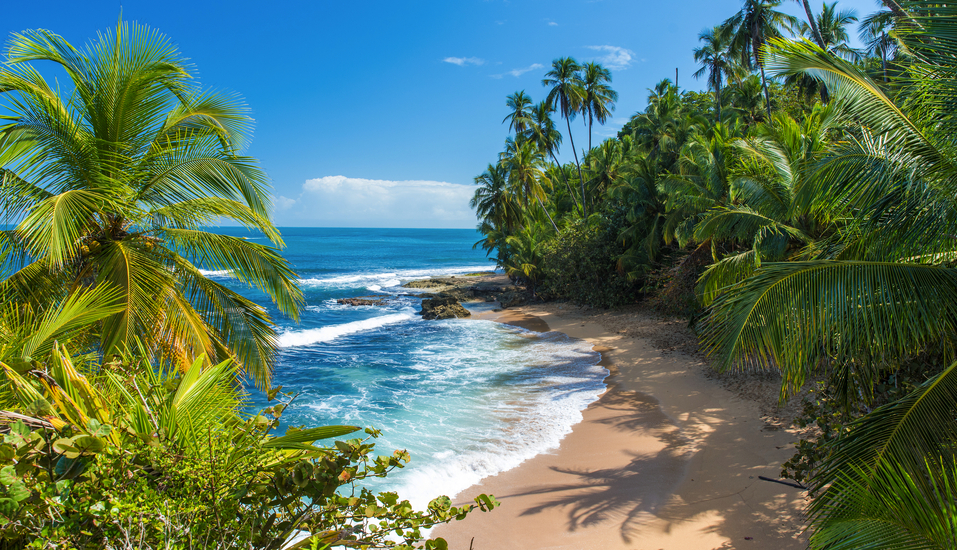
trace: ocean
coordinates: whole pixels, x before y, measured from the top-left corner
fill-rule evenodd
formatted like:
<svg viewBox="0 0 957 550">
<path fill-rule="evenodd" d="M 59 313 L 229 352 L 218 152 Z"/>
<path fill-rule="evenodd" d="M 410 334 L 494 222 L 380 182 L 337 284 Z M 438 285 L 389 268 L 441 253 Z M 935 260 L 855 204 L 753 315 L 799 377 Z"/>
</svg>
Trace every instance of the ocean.
<svg viewBox="0 0 957 550">
<path fill-rule="evenodd" d="M 495 268 L 480 249 L 471 248 L 480 236 L 475 230 L 285 228 L 280 230 L 287 247 L 281 252 L 297 273 L 307 302 L 298 324 L 280 315 L 266 297 L 231 280 L 226 272 L 206 272 L 267 307 L 278 324 L 282 350 L 272 383 L 301 394 L 283 416 L 285 424 L 313 426 L 341 424 L 375 427 L 383 432 L 376 444 L 379 454 L 391 454 L 394 449 L 407 449 L 413 458 L 407 467 L 368 484 L 375 490 L 394 490 L 421 509 L 433 498 L 442 494 L 453 497 L 483 478 L 514 467 L 530 457 L 552 450 L 581 418 L 581 411 L 603 392 L 607 370 L 598 365 L 600 357 L 587 343 L 555 332 L 539 333 L 490 321 L 462 319 L 424 321 L 417 315 L 421 300 L 411 295 L 420 292 L 400 287 L 406 282 L 431 276 L 463 275 Z M 393 297 L 386 306 L 350 306 L 336 304 L 337 298 L 385 294 Z M 252 388 L 251 411 L 267 406 L 265 396 Z M 221 228 L 219 232 L 255 239 L 263 238 L 239 229 Z M 485 303 L 464 305 L 477 310 L 490 307 Z"/>
</svg>

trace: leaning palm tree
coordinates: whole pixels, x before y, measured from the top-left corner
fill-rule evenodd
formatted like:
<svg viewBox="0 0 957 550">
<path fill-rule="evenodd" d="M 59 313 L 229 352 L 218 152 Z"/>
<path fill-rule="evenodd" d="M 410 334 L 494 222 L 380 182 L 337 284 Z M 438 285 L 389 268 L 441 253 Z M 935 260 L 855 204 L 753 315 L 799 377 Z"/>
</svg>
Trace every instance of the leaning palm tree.
<svg viewBox="0 0 957 550">
<path fill-rule="evenodd" d="M 737 78 L 740 72 L 739 66 L 730 58 L 728 37 L 724 29 L 720 26 L 700 32 L 698 39 L 704 45 L 694 50 L 694 59 L 702 66 L 693 75 L 696 79 L 706 75 L 709 87 L 715 92 L 716 121 L 721 121 L 721 95 L 723 83 L 726 77 L 729 81 Z"/>
<path fill-rule="evenodd" d="M 782 37 L 782 29 L 797 27 L 797 19 L 775 9 L 781 5 L 784 0 L 744 0 L 744 5 L 740 11 L 725 21 L 721 26 L 730 34 L 730 51 L 740 57 L 742 65 L 750 69 L 757 67 L 760 73 L 765 99 L 768 120 L 771 116 L 770 98 L 764 66 L 760 56 L 762 48 L 769 40 Z"/>
<path fill-rule="evenodd" d="M 604 124 L 613 111 L 619 94 L 609 86 L 612 80 L 610 70 L 597 63 L 590 62 L 582 65 L 582 85 L 583 91 L 582 114 L 587 117 L 589 132 L 589 150 L 592 150 L 592 129 L 595 119 L 600 124 Z"/>
<path fill-rule="evenodd" d="M 580 164 L 575 147 L 571 130 L 570 121 L 580 110 L 584 100 L 584 92 L 580 73 L 581 67 L 573 58 L 567 57 L 554 60 L 552 64 L 552 68 L 546 75 L 542 82 L 543 86 L 551 88 L 547 96 L 546 101 L 555 108 L 566 121 L 568 133 L 582 188 L 582 198 L 584 198 L 584 180 L 582 176 Z M 584 206 L 583 199 L 583 218 L 587 218 L 587 210 Z"/>
<path fill-rule="evenodd" d="M 480 219 L 489 221 L 492 226 L 509 230 L 515 230 L 520 226 L 521 218 L 521 210 L 518 203 L 509 188 L 508 175 L 508 169 L 501 163 L 489 164 L 485 172 L 475 178 L 477 187 L 470 202 L 470 207 L 476 210 L 476 215 Z"/>
<path fill-rule="evenodd" d="M 240 154 L 250 135 L 251 121 L 239 98 L 200 89 L 185 60 L 167 38 L 146 27 L 121 23 L 82 50 L 49 31 L 29 31 L 13 35 L 0 79 L 8 110 L 0 134 L 0 150 L 5 182 L 5 210 L 20 224 L 1 235 L 0 261 L 7 277 L 0 285 L 0 297 L 41 309 L 87 288 L 105 285 L 117 290 L 123 307 L 100 323 L 98 348 L 106 356 L 123 353 L 142 337 L 151 356 L 171 358 L 184 368 L 202 354 L 217 361 L 233 358 L 262 387 L 268 385 L 278 343 L 267 310 L 227 287 L 204 276 L 201 269 L 228 270 L 233 277 L 270 295 L 282 312 L 297 317 L 302 300 L 293 272 L 274 247 L 204 230 L 224 219 L 264 234 L 276 248 L 284 244 L 271 221 L 267 178 L 254 159 Z M 69 75 L 72 92 L 65 98 L 32 66 L 41 60 L 55 63 Z"/>
</svg>

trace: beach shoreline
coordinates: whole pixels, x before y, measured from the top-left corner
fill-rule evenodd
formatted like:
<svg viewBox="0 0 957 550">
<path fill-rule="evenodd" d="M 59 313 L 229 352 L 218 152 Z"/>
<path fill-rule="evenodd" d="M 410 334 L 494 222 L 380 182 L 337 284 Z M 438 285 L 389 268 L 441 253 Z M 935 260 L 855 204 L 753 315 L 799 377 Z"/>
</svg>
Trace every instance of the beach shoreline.
<svg viewBox="0 0 957 550">
<path fill-rule="evenodd" d="M 503 505 L 495 511 L 436 528 L 432 534 L 447 539 L 451 548 L 596 549 L 635 548 L 661 549 L 754 548 L 798 549 L 807 546 L 803 530 L 804 491 L 760 480 L 759 476 L 778 479 L 782 463 L 791 456 L 799 434 L 768 417 L 767 404 L 744 397 L 709 375 L 702 359 L 689 350 L 687 330 L 678 323 L 666 321 L 640 310 L 593 312 L 567 304 L 547 303 L 480 313 L 471 317 L 514 325 L 538 332 L 553 330 L 591 343 L 610 372 L 603 395 L 583 412 L 583 420 L 550 452 L 531 458 L 517 467 L 487 478 L 459 494 L 455 502 L 462 505 L 481 492 L 494 495 Z"/>
</svg>

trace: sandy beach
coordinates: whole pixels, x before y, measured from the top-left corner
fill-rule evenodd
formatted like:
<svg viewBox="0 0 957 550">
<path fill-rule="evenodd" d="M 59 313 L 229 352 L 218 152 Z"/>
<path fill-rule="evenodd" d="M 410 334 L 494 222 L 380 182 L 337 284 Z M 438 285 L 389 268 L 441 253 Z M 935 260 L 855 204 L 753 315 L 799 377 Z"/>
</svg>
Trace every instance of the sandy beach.
<svg viewBox="0 0 957 550">
<path fill-rule="evenodd" d="M 489 478 L 458 495 L 457 503 L 465 503 L 479 493 L 493 494 L 503 505 L 491 513 L 470 515 L 466 520 L 437 528 L 432 535 L 447 538 L 451 548 L 481 550 L 514 549 L 716 549 L 743 548 L 784 550 L 805 548 L 803 525 L 804 490 L 762 480 L 758 476 L 778 479 L 782 463 L 791 456 L 798 436 L 774 420 L 776 380 L 753 379 L 734 387 L 710 374 L 682 323 L 660 319 L 636 309 L 622 312 L 588 312 L 567 304 L 543 304 L 477 316 L 541 331 L 554 330 L 591 342 L 611 372 L 604 395 L 583 412 L 583 419 L 555 450 L 522 463 L 519 467 Z"/>
</svg>

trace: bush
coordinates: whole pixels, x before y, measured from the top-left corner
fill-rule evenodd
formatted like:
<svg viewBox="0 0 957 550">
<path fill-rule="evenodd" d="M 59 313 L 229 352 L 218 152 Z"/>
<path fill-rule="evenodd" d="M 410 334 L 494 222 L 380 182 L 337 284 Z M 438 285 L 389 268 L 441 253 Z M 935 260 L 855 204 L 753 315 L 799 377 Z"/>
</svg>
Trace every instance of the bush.
<svg viewBox="0 0 957 550">
<path fill-rule="evenodd" d="M 453 507 L 446 496 L 433 500 L 422 513 L 392 492 L 376 494 L 361 486 L 364 479 L 384 476 L 409 462 L 407 451 L 376 457 L 372 440 L 380 434 L 367 428 L 365 438 L 335 441 L 331 447 L 316 447 L 315 441 L 354 433 L 358 427 L 289 428 L 283 436 L 273 435 L 292 396 L 272 391 L 270 396 L 288 398 L 254 416 L 242 415 L 243 396 L 235 383 L 235 369 L 226 364 L 204 365 L 202 358 L 180 375 L 174 370 L 150 371 L 149 365 L 118 362 L 105 365 L 88 378 L 75 369 L 66 356 L 55 356 L 42 370 L 27 363 L 20 372 L 0 362 L 0 382 L 20 396 L 20 413 L 0 412 L 0 528 L 0 549 L 162 548 L 171 550 L 204 549 L 279 549 L 297 534 L 304 538 L 296 548 L 342 546 L 369 548 L 444 548 L 444 541 L 421 541 L 421 529 L 463 517 L 474 509 L 489 510 L 497 505 L 494 498 L 481 494 L 475 506 Z"/>
<path fill-rule="evenodd" d="M 617 260 L 624 252 L 624 247 L 617 238 L 619 230 L 603 219 L 599 224 L 592 225 L 579 222 L 567 227 L 556 237 L 545 244 L 541 255 L 543 280 L 540 292 L 547 297 L 567 300 L 577 304 L 608 308 L 634 302 L 638 300 L 638 285 L 617 269 Z"/>
</svg>

